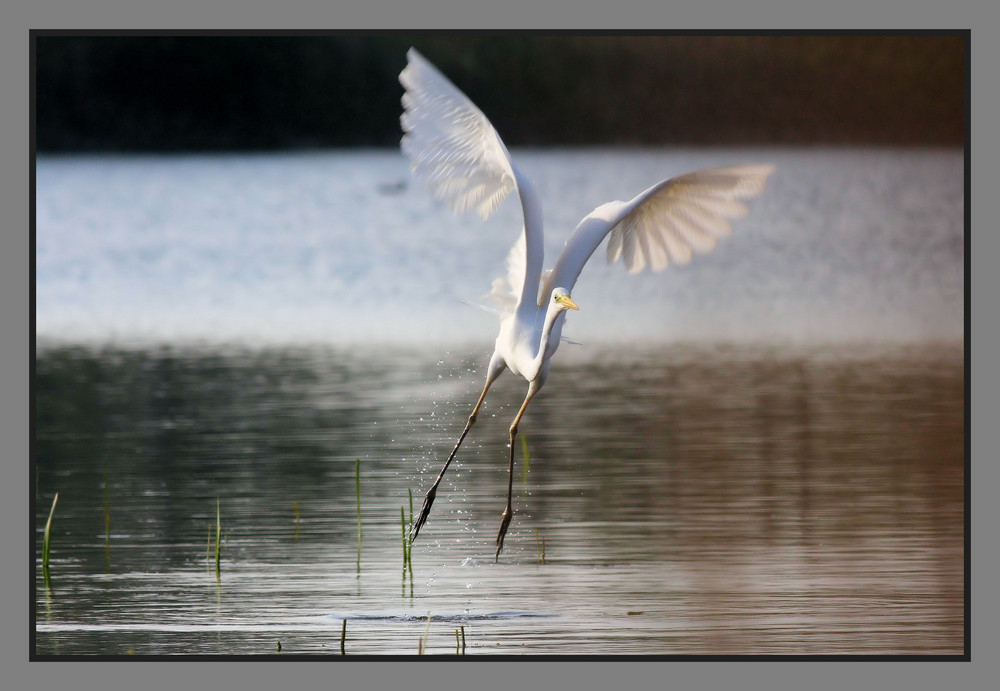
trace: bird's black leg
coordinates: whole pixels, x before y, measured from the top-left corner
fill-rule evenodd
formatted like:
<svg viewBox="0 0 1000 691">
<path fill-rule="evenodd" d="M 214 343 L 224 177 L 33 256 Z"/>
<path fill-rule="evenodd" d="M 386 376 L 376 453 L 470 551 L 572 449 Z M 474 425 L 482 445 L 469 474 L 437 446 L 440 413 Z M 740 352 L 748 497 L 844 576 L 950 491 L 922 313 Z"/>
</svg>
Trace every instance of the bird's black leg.
<svg viewBox="0 0 1000 691">
<path fill-rule="evenodd" d="M 447 469 L 457 453 L 458 450 L 475 421 L 478 413 L 479 406 L 478 404 L 469 418 L 466 426 L 448 459 L 441 470 L 435 481 L 426 494 L 422 508 L 418 517 L 411 527 L 409 538 L 411 542 L 417 537 L 420 529 L 425 522 L 429 514 L 430 509 L 436 496 L 437 489 Z"/>
<path fill-rule="evenodd" d="M 430 510 L 436 496 L 437 489 L 445 473 L 475 421 L 489 388 L 503 370 L 503 365 L 497 366 L 491 361 L 490 369 L 485 386 L 473 410 L 463 431 L 450 455 L 433 484 L 426 494 L 422 508 L 417 519 L 411 527 L 409 538 L 411 542 L 416 539 L 420 529 L 427 519 Z"/>
<path fill-rule="evenodd" d="M 529 382 L 529 389 L 526 397 L 520 409 L 510 427 L 509 434 L 510 451 L 507 501 L 505 509 L 502 514 L 501 524 L 496 543 L 497 547 L 494 563 L 498 562 L 499 555 L 503 547 L 504 539 L 512 517 L 512 492 L 515 443 L 518 425 L 531 399 L 537 392 L 541 385 L 536 381 Z"/>
</svg>

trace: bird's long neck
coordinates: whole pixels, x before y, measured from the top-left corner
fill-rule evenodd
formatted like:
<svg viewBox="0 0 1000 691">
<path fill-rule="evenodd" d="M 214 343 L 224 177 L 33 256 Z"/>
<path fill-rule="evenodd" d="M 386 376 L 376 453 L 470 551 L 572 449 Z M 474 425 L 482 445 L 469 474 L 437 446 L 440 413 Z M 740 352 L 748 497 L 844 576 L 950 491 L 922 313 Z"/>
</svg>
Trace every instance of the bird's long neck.
<svg viewBox="0 0 1000 691">
<path fill-rule="evenodd" d="M 565 311 L 558 307 L 555 303 L 550 301 L 544 317 L 539 339 L 538 348 L 534 358 L 536 371 L 540 370 L 544 364 L 546 356 L 556 349 L 549 344 L 549 342 L 555 325 L 560 315 Z"/>
<path fill-rule="evenodd" d="M 544 257 L 543 219 L 541 201 L 530 181 L 514 166 L 514 172 L 524 217 L 525 259 L 524 281 L 522 286 L 514 286 L 521 289 L 515 310 L 522 316 L 528 316 L 528 310 L 537 311 L 538 290 L 540 282 Z"/>
</svg>

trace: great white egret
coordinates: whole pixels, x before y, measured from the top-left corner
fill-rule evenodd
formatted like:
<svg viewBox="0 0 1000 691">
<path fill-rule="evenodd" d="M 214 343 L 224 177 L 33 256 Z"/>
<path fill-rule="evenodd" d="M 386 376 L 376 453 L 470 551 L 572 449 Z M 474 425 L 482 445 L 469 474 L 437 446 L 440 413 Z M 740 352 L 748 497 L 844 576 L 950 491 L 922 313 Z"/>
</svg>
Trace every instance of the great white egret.
<svg viewBox="0 0 1000 691">
<path fill-rule="evenodd" d="M 415 49 L 408 50 L 408 63 L 398 78 L 404 88 L 401 148 L 410 161 L 413 175 L 425 181 L 434 195 L 448 203 L 455 214 L 475 209 L 483 219 L 488 218 L 511 192 L 518 192 L 524 219 L 523 231 L 507 257 L 507 275 L 493 281 L 491 296 L 503 307 L 499 334 L 487 369 L 485 385 L 454 448 L 426 495 L 419 517 L 411 527 L 410 538 L 415 539 L 428 516 L 440 482 L 475 421 L 491 385 L 506 368 L 528 381 L 528 392 L 509 429 L 508 493 L 496 544 L 497 562 L 512 515 L 512 484 L 516 433 L 528 404 L 546 382 L 551 358 L 559 346 L 566 311 L 578 309 L 570 294 L 586 262 L 607 235 L 607 261 L 623 260 L 628 273 L 637 273 L 646 268 L 660 272 L 671 263 L 686 264 L 693 251 L 706 252 L 732 230 L 728 219 L 743 216 L 748 210 L 739 200 L 754 197 L 762 192 L 773 165 L 747 165 L 694 172 L 658 182 L 629 201 L 613 201 L 600 206 L 583 218 L 572 234 L 552 270 L 543 273 L 543 236 L 541 203 L 531 182 L 517 167 L 492 124 L 470 100 Z"/>
</svg>

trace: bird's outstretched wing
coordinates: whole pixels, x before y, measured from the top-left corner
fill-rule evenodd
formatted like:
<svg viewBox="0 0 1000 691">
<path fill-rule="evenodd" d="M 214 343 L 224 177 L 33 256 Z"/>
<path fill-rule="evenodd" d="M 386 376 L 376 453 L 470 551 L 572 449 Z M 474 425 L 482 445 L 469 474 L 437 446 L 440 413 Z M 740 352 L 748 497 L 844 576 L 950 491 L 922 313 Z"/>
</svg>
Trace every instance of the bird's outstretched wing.
<svg viewBox="0 0 1000 691">
<path fill-rule="evenodd" d="M 400 146 L 410 161 L 413 174 L 426 182 L 434 195 L 447 203 L 456 214 L 475 209 L 483 219 L 488 218 L 517 185 L 509 154 L 493 126 L 482 112 L 456 87 L 412 47 L 408 52 L 408 64 L 398 77 L 405 91 L 402 97 L 403 112 L 400 120 L 404 134 Z"/>
<path fill-rule="evenodd" d="M 538 289 L 544 252 L 541 227 L 541 203 L 531 182 L 513 165 L 509 153 L 489 120 L 469 99 L 417 51 L 412 48 L 407 52 L 408 64 L 398 77 L 405 90 L 402 100 L 401 126 L 404 132 L 400 147 L 410 160 L 413 174 L 426 182 L 434 195 L 448 203 L 456 214 L 475 209 L 483 219 L 487 219 L 513 190 L 518 192 L 524 217 L 524 231 L 507 258 L 507 274 L 495 281 L 490 296 L 505 312 L 527 296 L 534 301 Z"/>
<path fill-rule="evenodd" d="M 763 191 L 767 178 L 774 169 L 772 165 L 752 165 L 699 171 L 670 179 L 649 189 L 631 203 L 627 211 L 611 230 L 607 251 L 609 264 L 622 258 L 629 273 L 638 273 L 648 266 L 655 272 L 664 270 L 672 262 L 681 265 L 689 263 L 693 250 L 704 254 L 714 248 L 718 239 L 731 233 L 730 219 L 746 216 L 747 207 L 738 200 L 756 197 Z"/>
<path fill-rule="evenodd" d="M 552 272 L 546 276 L 541 295 L 544 301 L 555 286 L 571 290 L 586 262 L 604 238 L 608 235 L 607 256 L 609 264 L 622 259 L 629 273 L 638 273 L 649 267 L 654 272 L 662 271 L 672 262 L 681 266 L 690 261 L 693 251 L 703 253 L 714 248 L 718 239 L 731 233 L 730 220 L 745 215 L 748 208 L 740 201 L 760 195 L 767 179 L 774 169 L 774 165 L 746 165 L 694 172 L 669 179 L 652 186 L 628 202 L 610 202 L 599 207 L 581 221 L 568 241 Z"/>
</svg>

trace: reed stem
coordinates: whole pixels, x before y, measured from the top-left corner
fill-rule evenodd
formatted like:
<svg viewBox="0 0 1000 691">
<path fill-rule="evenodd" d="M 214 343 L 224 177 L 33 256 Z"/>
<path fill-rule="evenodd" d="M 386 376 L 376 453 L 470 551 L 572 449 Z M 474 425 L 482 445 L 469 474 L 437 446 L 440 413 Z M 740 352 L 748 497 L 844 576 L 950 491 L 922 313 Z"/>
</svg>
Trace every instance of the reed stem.
<svg viewBox="0 0 1000 691">
<path fill-rule="evenodd" d="M 42 556 L 43 578 L 44 582 L 47 587 L 51 585 L 49 568 L 50 562 L 51 540 L 51 527 L 58 496 L 57 492 L 54 497 L 43 535 L 43 551 Z"/>
<path fill-rule="evenodd" d="M 411 580 L 411 595 L 412 593 L 412 579 L 413 575 L 412 568 L 412 542 L 409 537 L 409 531 L 407 531 L 406 539 L 407 543 L 407 558 L 406 562 L 409 569 Z M 409 508 L 409 526 L 413 526 L 413 498 L 412 489 L 408 488 Z"/>
<path fill-rule="evenodd" d="M 215 546 L 215 568 L 217 579 L 221 574 L 221 509 L 219 497 L 217 495 L 216 537 Z"/>
<path fill-rule="evenodd" d="M 359 577 L 360 575 L 361 554 L 362 546 L 362 528 L 361 505 L 360 480 L 360 459 L 356 459 L 355 472 L 356 496 L 357 512 L 358 534 L 357 557 L 357 571 Z"/>
<path fill-rule="evenodd" d="M 105 538 L 105 571 L 107 574 L 110 570 L 110 516 L 109 499 L 108 472 L 106 464 L 104 470 L 104 486 L 103 490 L 104 508 Z"/>
<path fill-rule="evenodd" d="M 107 466 L 105 464 L 104 473 L 104 486 L 103 490 L 104 510 L 105 526 L 106 552 L 109 548 L 110 534 L 110 516 L 109 499 L 108 476 Z"/>
<path fill-rule="evenodd" d="M 401 522 L 401 535 L 403 558 L 403 564 L 404 576 L 408 560 L 408 551 L 406 535 L 406 531 L 405 512 L 404 507 L 400 506 Z"/>
<path fill-rule="evenodd" d="M 427 622 L 425 628 L 424 634 L 418 643 L 418 655 L 422 655 L 426 648 L 426 644 L 429 634 L 429 629 L 431 621 L 431 612 L 428 613 Z"/>
</svg>

